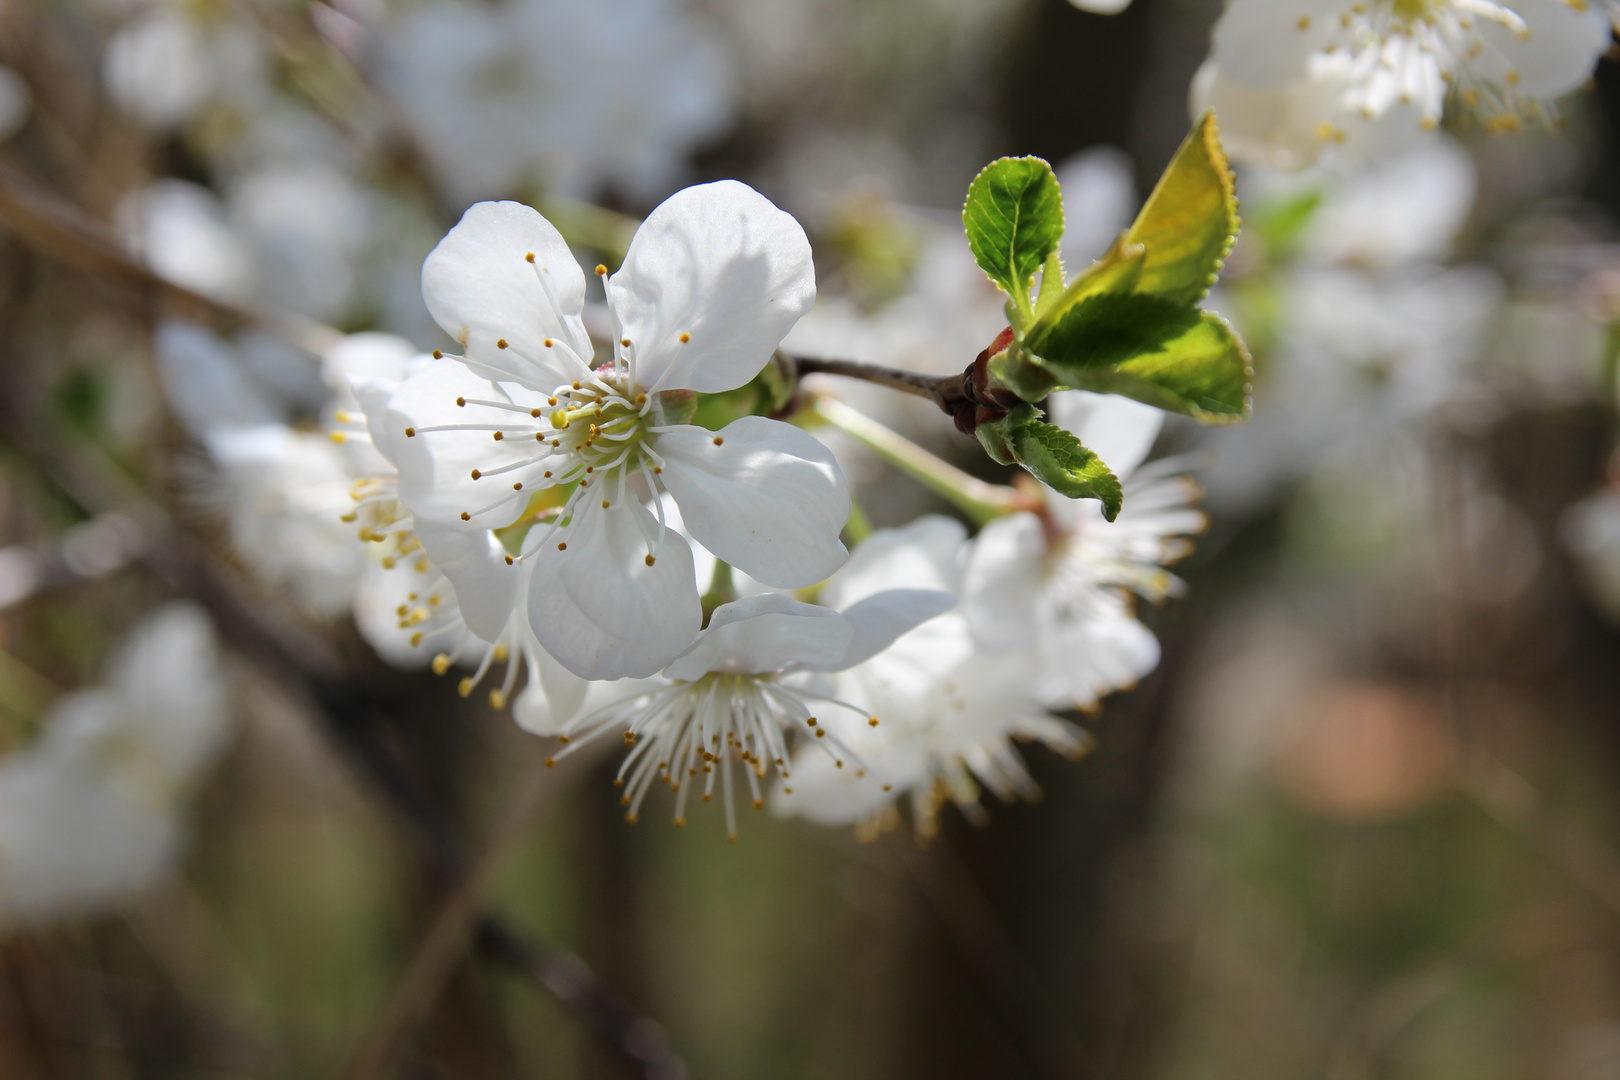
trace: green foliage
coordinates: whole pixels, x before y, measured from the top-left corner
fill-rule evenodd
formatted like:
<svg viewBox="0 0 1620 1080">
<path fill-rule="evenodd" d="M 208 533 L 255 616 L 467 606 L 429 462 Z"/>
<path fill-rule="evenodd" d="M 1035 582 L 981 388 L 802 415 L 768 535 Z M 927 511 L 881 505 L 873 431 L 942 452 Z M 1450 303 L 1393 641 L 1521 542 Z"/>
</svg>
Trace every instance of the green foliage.
<svg viewBox="0 0 1620 1080">
<path fill-rule="evenodd" d="M 1032 337 L 1028 344 L 1046 367 L 1064 375 L 1085 369 L 1110 367 L 1162 349 L 1196 325 L 1202 313 L 1197 308 L 1183 306 L 1149 295 L 1110 292 L 1094 295 L 1067 309 L 1060 319 L 1044 328 L 1040 338 Z"/>
<path fill-rule="evenodd" d="M 1119 394 L 1170 411 L 1185 414 L 1204 423 L 1234 423 L 1247 419 L 1253 369 L 1247 349 L 1225 320 L 1216 314 L 1191 309 L 1196 320 L 1155 347 L 1117 365 L 1066 370 L 1063 377 L 1067 386 Z"/>
<path fill-rule="evenodd" d="M 1214 112 L 1204 113 L 1159 180 L 1125 238 L 1127 245 L 1142 244 L 1146 255 L 1134 291 L 1151 294 L 1182 305 L 1195 305 L 1207 294 L 1237 236 L 1240 224 L 1232 172 L 1220 145 Z"/>
<path fill-rule="evenodd" d="M 1070 498 L 1097 498 L 1102 502 L 1105 517 L 1112 522 L 1122 508 L 1122 484 L 1104 462 L 1071 433 L 1060 427 L 1044 422 L 1036 406 L 1021 404 L 999 419 L 980 423 L 974 433 L 990 457 L 1001 464 L 1018 464 L 1056 491 Z"/>
<path fill-rule="evenodd" d="M 1083 446 L 1075 435 L 1062 428 L 1039 420 L 1029 419 L 1015 426 L 1010 433 L 1010 442 L 1018 461 L 1036 477 L 1068 498 L 1096 498 L 1101 501 L 1105 518 L 1111 522 L 1117 517 L 1122 505 L 1122 486 L 1118 479 L 1093 451 Z"/>
<path fill-rule="evenodd" d="M 1063 213 L 1060 187 L 1049 165 L 1039 157 L 1000 158 L 982 170 L 970 185 L 962 217 L 970 248 L 979 266 L 1014 300 L 1021 310 L 1028 310 L 1028 287 L 1034 274 L 1057 248 L 1063 232 Z"/>
</svg>

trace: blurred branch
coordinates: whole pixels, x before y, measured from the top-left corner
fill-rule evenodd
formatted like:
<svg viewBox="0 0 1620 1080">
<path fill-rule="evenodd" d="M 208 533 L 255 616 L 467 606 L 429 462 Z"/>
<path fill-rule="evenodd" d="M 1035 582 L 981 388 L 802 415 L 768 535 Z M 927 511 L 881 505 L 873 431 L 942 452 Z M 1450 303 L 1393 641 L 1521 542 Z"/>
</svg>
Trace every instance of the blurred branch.
<svg viewBox="0 0 1620 1080">
<path fill-rule="evenodd" d="M 21 410 L 19 394 L 2 394 L 5 439 L 73 500 L 92 513 L 118 512 L 134 522 L 140 533 L 135 556 L 174 591 L 207 606 L 226 641 L 239 652 L 278 668 L 314 703 L 329 736 L 402 817 L 429 866 L 454 890 L 464 891 L 466 911 L 477 925 L 471 939 L 481 953 L 503 962 L 550 990 L 595 1032 L 651 1080 L 674 1080 L 685 1072 L 657 1025 L 616 1003 L 579 959 L 552 946 L 527 942 L 475 905 L 476 881 L 473 864 L 451 824 L 424 796 L 375 734 L 380 717 L 369 689 L 346 674 L 320 639 L 247 598 L 201 543 L 179 525 L 98 449 L 81 440 L 67 441 L 55 436 Z M 453 924 L 441 932 L 454 945 Z"/>
<path fill-rule="evenodd" d="M 233 305 L 166 280 L 129 252 L 113 229 L 61 198 L 44 190 L 10 165 L 0 164 L 0 223 L 29 246 L 52 259 L 78 269 L 116 278 L 177 316 L 205 323 L 226 332 L 257 325 L 273 332 L 317 356 L 342 336 L 337 331 L 291 312 L 270 313 Z"/>
</svg>

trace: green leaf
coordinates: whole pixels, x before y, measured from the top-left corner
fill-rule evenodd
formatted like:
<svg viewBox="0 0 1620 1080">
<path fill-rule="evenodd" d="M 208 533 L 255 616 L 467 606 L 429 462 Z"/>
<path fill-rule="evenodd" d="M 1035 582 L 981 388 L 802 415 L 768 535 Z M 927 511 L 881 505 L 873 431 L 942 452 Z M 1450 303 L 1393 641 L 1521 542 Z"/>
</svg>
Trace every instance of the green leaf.
<svg viewBox="0 0 1620 1080">
<path fill-rule="evenodd" d="M 1142 244 L 1147 252 L 1134 292 L 1150 293 L 1187 307 L 1201 300 L 1215 280 L 1240 228 L 1232 172 L 1220 145 L 1214 112 L 1206 112 L 1194 127 L 1167 168 L 1125 238 L 1127 244 Z"/>
<path fill-rule="evenodd" d="M 1205 423 L 1238 423 L 1248 418 L 1253 370 L 1249 352 L 1229 325 L 1217 314 L 1194 311 L 1197 320 L 1174 337 L 1114 368 L 1075 366 L 1062 369 L 1063 382 L 1071 387 L 1120 394 L 1163 409 L 1188 415 Z"/>
<path fill-rule="evenodd" d="M 1063 375 L 1077 369 L 1110 367 L 1159 350 L 1197 324 L 1202 314 L 1197 308 L 1179 305 L 1151 295 L 1105 293 L 1088 297 L 1066 311 L 1056 323 L 1044 328 L 1038 338 L 1032 334 L 1029 345 L 1048 369 Z"/>
<path fill-rule="evenodd" d="M 1010 443 L 1018 461 L 1041 481 L 1069 498 L 1096 498 L 1101 500 L 1105 518 L 1113 522 L 1120 510 L 1123 496 L 1121 483 L 1104 462 L 1067 430 L 1038 420 L 1028 419 L 1012 427 Z"/>
<path fill-rule="evenodd" d="M 1063 232 L 1062 192 L 1049 165 L 1039 157 L 1000 158 L 982 170 L 970 185 L 962 217 L 970 248 L 979 266 L 1025 311 L 1029 310 L 1028 287 L 1034 274 L 1057 248 Z"/>
</svg>

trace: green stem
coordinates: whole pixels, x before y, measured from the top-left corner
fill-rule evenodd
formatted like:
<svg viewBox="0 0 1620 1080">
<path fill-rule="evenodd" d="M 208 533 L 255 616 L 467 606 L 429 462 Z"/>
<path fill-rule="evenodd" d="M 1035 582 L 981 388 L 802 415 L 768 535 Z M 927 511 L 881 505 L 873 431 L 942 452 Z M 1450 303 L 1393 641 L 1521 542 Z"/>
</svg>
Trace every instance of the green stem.
<svg viewBox="0 0 1620 1080">
<path fill-rule="evenodd" d="M 818 397 L 811 406 L 818 416 L 875 451 L 884 459 L 921 482 L 959 508 L 980 525 L 1020 509 L 1023 503 L 1012 488 L 985 482 L 966 473 L 856 410 L 831 397 Z"/>
<path fill-rule="evenodd" d="M 850 516 L 844 530 L 850 541 L 852 546 L 865 540 L 873 533 L 874 528 L 870 519 L 858 501 L 852 495 Z"/>
<path fill-rule="evenodd" d="M 707 627 L 714 611 L 725 604 L 734 601 L 738 598 L 733 579 L 732 567 L 722 560 L 716 559 L 708 590 L 701 598 L 702 612 L 702 626 Z"/>
</svg>

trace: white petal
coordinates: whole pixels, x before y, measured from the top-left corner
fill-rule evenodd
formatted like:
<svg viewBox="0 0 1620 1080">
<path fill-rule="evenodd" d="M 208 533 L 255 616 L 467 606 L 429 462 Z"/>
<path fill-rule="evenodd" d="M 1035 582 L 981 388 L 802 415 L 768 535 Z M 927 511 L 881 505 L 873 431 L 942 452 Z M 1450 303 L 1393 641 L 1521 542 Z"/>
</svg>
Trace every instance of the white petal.
<svg viewBox="0 0 1620 1080">
<path fill-rule="evenodd" d="M 467 360 L 489 378 L 508 379 L 548 392 L 561 383 L 578 377 L 592 359 L 592 348 L 582 320 L 585 277 L 559 232 L 534 209 L 517 202 L 486 202 L 473 205 L 426 259 L 422 274 L 423 297 L 432 316 L 451 337 L 465 346 Z"/>
<path fill-rule="evenodd" d="M 1339 0 L 1233 0 L 1218 20 L 1212 32 L 1211 58 L 1229 78 L 1251 87 L 1274 86 L 1299 79 L 1306 74 L 1309 55 L 1336 41 L 1344 30 L 1339 22 Z"/>
<path fill-rule="evenodd" d="M 1159 409 L 1120 396 L 1082 391 L 1065 391 L 1050 396 L 1047 406 L 1050 421 L 1074 433 L 1085 446 L 1097 454 L 1122 481 L 1135 471 L 1150 451 L 1162 426 L 1164 415 Z"/>
<path fill-rule="evenodd" d="M 1613 40 L 1610 24 L 1600 5 L 1577 5 L 1561 0 L 1510 0 L 1506 5 L 1524 19 L 1530 34 L 1522 39 L 1509 28 L 1484 18 L 1476 21 L 1481 36 L 1510 64 L 1516 79 L 1512 89 L 1533 97 L 1558 97 L 1580 87 L 1590 76 L 1597 61 Z"/>
<path fill-rule="evenodd" d="M 496 537 L 486 530 L 466 530 L 419 520 L 416 524 L 416 535 L 428 556 L 451 582 L 463 618 L 472 634 L 487 642 L 497 641 L 506 626 L 516 603 L 521 581 L 521 569 L 506 562 L 504 550 Z"/>
<path fill-rule="evenodd" d="M 798 663 L 820 670 L 830 670 L 844 655 L 855 632 L 850 622 L 829 608 L 803 603 L 782 594 L 766 594 L 725 604 L 714 612 L 709 625 L 693 644 L 663 673 L 670 678 L 693 681 L 712 671 L 758 673 L 778 671 Z"/>
<path fill-rule="evenodd" d="M 966 529 L 958 520 L 935 514 L 923 516 L 905 527 L 878 530 L 859 544 L 844 567 L 821 587 L 820 600 L 836 609 L 846 610 L 867 597 L 890 588 L 924 589 L 954 592 L 960 589 L 967 551 Z"/>
<path fill-rule="evenodd" d="M 1035 607 L 1043 586 L 1042 575 L 1047 546 L 1039 519 L 1028 513 L 1020 513 L 994 520 L 982 530 L 972 546 L 963 588 L 963 609 L 969 619 L 975 641 L 988 652 L 1001 652 L 1032 648 L 1036 643 Z"/>
<path fill-rule="evenodd" d="M 815 301 L 815 277 L 809 242 L 797 221 L 747 185 L 730 180 L 687 188 L 662 203 L 637 230 L 621 268 L 608 282 L 609 299 L 634 361 L 637 381 L 644 387 L 719 392 L 741 386 L 757 374 L 786 334 Z"/>
<path fill-rule="evenodd" d="M 520 727 L 536 735 L 555 736 L 578 711 L 592 684 L 564 668 L 540 646 L 526 624 L 515 628 L 518 634 L 532 638 L 521 647 L 528 667 L 528 684 L 513 703 L 513 717 Z"/>
<path fill-rule="evenodd" d="M 842 671 L 864 661 L 888 648 L 895 640 L 915 627 L 952 609 L 958 603 L 954 593 L 923 589 L 892 589 L 869 596 L 842 612 L 854 629 L 854 634 L 842 656 L 832 665 L 814 662 L 807 658 L 798 666 L 815 671 Z"/>
<path fill-rule="evenodd" d="M 658 533 L 656 518 L 645 508 L 629 500 L 604 511 L 593 500 L 581 500 L 570 525 L 550 533 L 543 547 L 525 558 L 535 566 L 527 597 L 530 624 L 543 647 L 566 668 L 586 680 L 651 676 L 680 654 L 700 629 L 701 613 L 690 548 L 677 536 L 667 534 L 652 566 L 645 562 Z"/>
<path fill-rule="evenodd" d="M 409 341 L 391 334 L 376 332 L 364 332 L 344 336 L 322 355 L 321 370 L 323 380 L 333 392 L 340 392 L 356 378 L 379 379 L 400 383 L 426 363 L 427 356 Z"/>
<path fill-rule="evenodd" d="M 811 435 L 792 425 L 762 417 L 742 417 L 717 433 L 687 425 L 658 435 L 655 449 L 666 459 L 661 480 L 681 508 L 683 519 L 692 536 L 713 554 L 769 586 L 793 589 L 826 579 L 844 563 L 848 553 L 838 538 L 851 509 L 848 484 L 829 450 Z"/>
<path fill-rule="evenodd" d="M 1047 631 L 1051 636 L 1042 645 L 1043 671 L 1034 691 L 1043 704 L 1055 708 L 1087 707 L 1106 694 L 1131 687 L 1159 664 L 1160 646 L 1153 634 L 1120 605 L 1114 612 L 1093 612 Z"/>
<path fill-rule="evenodd" d="M 1112 15 L 1122 12 L 1129 6 L 1131 0 L 1070 0 L 1071 4 L 1077 9 L 1095 14 Z"/>
<path fill-rule="evenodd" d="M 276 404 L 249 378 L 235 350 L 211 331 L 191 323 L 167 320 L 159 327 L 154 339 L 155 358 L 163 389 L 177 420 L 195 440 L 203 440 L 210 428 L 269 424 L 281 419 Z"/>
<path fill-rule="evenodd" d="M 511 383 L 497 385 L 472 373 L 463 363 L 447 358 L 432 362 L 405 382 L 391 398 L 380 431 L 372 430 L 374 442 L 399 471 L 399 496 L 418 517 L 473 529 L 505 527 L 525 509 L 529 493 L 550 483 L 543 475 L 548 466 L 530 432 L 539 424 L 526 410 L 546 408 L 545 397 Z M 457 406 L 456 400 L 501 401 L 503 397 L 521 407 L 516 411 L 472 404 Z M 496 441 L 492 433 L 505 427 L 522 433 Z M 481 430 L 429 430 L 439 426 L 481 425 Z M 472 479 L 473 470 L 480 471 L 480 479 Z"/>
</svg>

